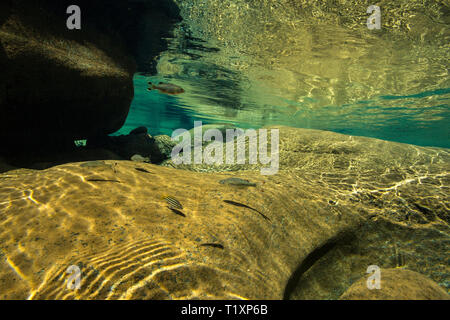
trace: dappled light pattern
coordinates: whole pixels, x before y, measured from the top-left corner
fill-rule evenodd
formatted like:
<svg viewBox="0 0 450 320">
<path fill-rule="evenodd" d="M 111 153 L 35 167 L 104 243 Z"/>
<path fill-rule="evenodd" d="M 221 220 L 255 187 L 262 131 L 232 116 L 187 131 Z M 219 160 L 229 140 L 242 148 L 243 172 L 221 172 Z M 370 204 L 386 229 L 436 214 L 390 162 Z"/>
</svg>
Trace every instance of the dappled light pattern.
<svg viewBox="0 0 450 320">
<path fill-rule="evenodd" d="M 357 253 L 361 261 L 394 268 L 400 259 L 391 259 L 394 246 L 404 253 L 407 248 L 408 268 L 426 275 L 444 287 L 449 275 L 448 264 L 435 258 L 445 256 L 449 237 L 449 154 L 447 149 L 424 148 L 359 137 L 353 137 L 327 132 L 281 127 L 280 132 L 280 171 L 274 176 L 261 176 L 258 166 L 243 166 L 244 170 L 220 172 L 220 166 L 203 173 L 184 165 L 184 170 L 128 161 L 100 161 L 65 164 L 41 171 L 18 169 L 0 174 L 0 299 L 277 299 L 288 297 L 295 298 L 295 283 L 292 278 L 304 260 L 337 254 L 341 244 L 379 237 Z M 349 278 L 364 275 L 368 265 L 355 264 L 351 267 L 339 263 L 334 267 L 341 282 L 328 282 L 339 287 L 330 298 L 336 298 L 350 286 Z M 67 286 L 69 275 L 66 271 L 73 264 L 81 269 L 81 287 L 73 292 Z M 252 185 L 246 186 L 220 183 L 227 178 L 237 178 L 249 181 Z M 180 202 L 184 216 L 175 213 L 168 204 L 167 197 Z M 313 270 L 326 264 L 317 263 L 310 267 L 303 280 L 314 279 Z M 413 238 L 414 234 L 427 235 L 427 239 Z"/>
<path fill-rule="evenodd" d="M 184 88 L 186 92 L 175 101 L 182 111 L 194 117 L 234 123 L 242 127 L 258 127 L 268 125 L 278 125 L 325 130 L 420 145 L 450 147 L 448 123 L 450 118 L 448 103 L 450 88 L 448 73 L 448 4 L 444 1 L 418 1 L 406 0 L 377 2 L 381 9 L 381 30 L 368 30 L 367 25 L 367 8 L 374 3 L 366 0 L 319 1 L 297 0 L 184 0 L 178 1 L 184 21 L 175 31 L 168 50 L 162 53 L 158 60 L 158 78 L 169 79 Z"/>
</svg>

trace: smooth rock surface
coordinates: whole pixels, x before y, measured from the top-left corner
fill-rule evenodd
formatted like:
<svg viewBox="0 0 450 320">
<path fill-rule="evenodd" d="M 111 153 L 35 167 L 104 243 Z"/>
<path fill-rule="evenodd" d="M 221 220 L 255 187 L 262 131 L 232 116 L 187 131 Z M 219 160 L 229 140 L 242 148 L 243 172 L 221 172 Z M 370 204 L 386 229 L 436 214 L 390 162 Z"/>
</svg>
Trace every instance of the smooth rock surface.
<svg viewBox="0 0 450 320">
<path fill-rule="evenodd" d="M 419 273 L 404 269 L 381 269 L 381 282 L 380 289 L 375 289 L 369 290 L 367 287 L 367 277 L 356 282 L 339 298 L 342 300 L 449 300 L 450 296 L 438 285 L 433 281 Z"/>
<path fill-rule="evenodd" d="M 369 265 L 376 264 L 383 268 L 391 268 L 401 264 L 430 278 L 448 291 L 449 272 L 447 251 L 450 235 L 448 224 L 449 184 L 449 150 L 419 147 L 319 131 L 282 127 L 280 131 L 280 171 L 274 176 L 262 176 L 258 165 L 233 168 L 235 172 L 217 172 L 225 168 L 211 166 L 209 172 L 201 173 L 186 165 L 184 170 L 128 161 L 105 161 L 91 165 L 71 163 L 40 171 L 21 169 L 0 174 L 0 290 L 2 299 L 183 299 L 190 298 L 217 299 L 338 299 L 353 283 L 364 275 Z M 66 269 L 75 264 L 82 270 L 81 288 L 76 291 L 68 290 Z M 245 188 L 219 183 L 225 179 L 234 177 L 250 181 L 257 186 Z M 170 196 L 182 204 L 183 209 L 178 212 L 170 208 L 164 198 Z"/>
</svg>

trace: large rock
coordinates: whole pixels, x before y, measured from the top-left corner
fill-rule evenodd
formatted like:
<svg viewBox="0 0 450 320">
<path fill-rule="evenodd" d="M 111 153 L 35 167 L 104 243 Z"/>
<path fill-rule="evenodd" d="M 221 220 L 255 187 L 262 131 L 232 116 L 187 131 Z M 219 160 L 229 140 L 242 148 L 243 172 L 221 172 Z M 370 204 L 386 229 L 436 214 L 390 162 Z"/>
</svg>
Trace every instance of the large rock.
<svg viewBox="0 0 450 320">
<path fill-rule="evenodd" d="M 104 299 L 167 299 L 201 298 L 218 299 L 250 298 L 255 299 L 279 299 L 283 297 L 286 284 L 300 261 L 325 243 L 339 240 L 348 231 L 356 228 L 361 218 L 349 208 L 344 208 L 341 220 L 327 209 L 327 203 L 302 186 L 298 187 L 295 178 L 282 177 L 268 180 L 257 172 L 237 176 L 257 183 L 257 187 L 241 188 L 219 183 L 231 175 L 217 174 L 202 174 L 129 161 L 106 161 L 102 162 L 66 164 L 43 171 L 11 171 L 0 177 L 2 181 L 0 190 L 3 227 L 0 236 L 3 258 L 0 265 L 1 298 L 59 299 L 63 298 Z M 83 276 L 80 291 L 66 290 L 66 269 L 72 265 L 80 266 Z M 163 197 L 168 195 L 177 198 L 183 206 L 181 213 L 171 210 Z M 269 221 L 255 211 L 223 202 L 231 200 L 249 205 L 268 217 Z M 218 244 L 224 248 L 210 246 L 203 244 Z M 280 178 L 287 187 L 280 187 Z M 11 262 L 17 272 L 11 270 Z"/>
<path fill-rule="evenodd" d="M 133 95 L 133 75 L 136 70 L 136 58 L 142 67 L 140 56 L 145 55 L 149 61 L 164 48 L 164 42 L 161 38 L 169 33 L 172 25 L 177 16 L 176 7 L 170 8 L 171 0 L 149 1 L 81 1 L 77 2 L 81 9 L 81 30 L 67 30 L 66 25 L 66 9 L 72 1 L 8 0 L 0 3 L 0 109 L 0 134 L 3 143 L 9 144 L 8 148 L 2 148 L 3 153 L 17 151 L 10 148 L 25 149 L 24 144 L 40 146 L 57 142 L 61 144 L 99 134 L 107 134 L 117 131 L 125 122 Z M 149 21 L 141 22 L 152 15 L 153 21 L 164 21 L 154 27 L 150 38 L 147 28 Z M 153 44 L 142 49 L 140 43 L 144 40 Z"/>
<path fill-rule="evenodd" d="M 340 298 L 342 300 L 449 300 L 450 296 L 437 284 L 433 281 L 419 273 L 404 269 L 381 269 L 380 272 L 381 277 L 380 288 L 368 289 L 367 282 L 367 277 L 361 279 L 353 284 Z"/>
<path fill-rule="evenodd" d="M 1 298 L 66 299 L 140 299 L 184 299 L 188 298 L 223 299 L 339 298 L 353 283 L 364 275 L 369 265 L 376 264 L 382 268 L 405 267 L 429 277 L 446 290 L 449 281 L 448 244 L 450 237 L 448 222 L 449 152 L 445 149 L 419 147 L 313 130 L 280 128 L 280 172 L 275 176 L 262 176 L 257 167 L 245 167 L 248 171 L 201 173 L 127 161 L 102 161 L 66 164 L 41 171 L 19 169 L 0 174 L 0 286 Z M 77 265 L 82 271 L 81 288 L 75 292 L 67 289 L 67 267 Z M 257 186 L 239 186 L 220 182 L 231 177 L 248 180 Z M 182 204 L 182 209 L 171 208 L 166 196 L 174 197 Z M 238 206 L 229 201 L 245 204 L 249 207 Z M 210 167 L 212 172 L 225 168 Z"/>
</svg>

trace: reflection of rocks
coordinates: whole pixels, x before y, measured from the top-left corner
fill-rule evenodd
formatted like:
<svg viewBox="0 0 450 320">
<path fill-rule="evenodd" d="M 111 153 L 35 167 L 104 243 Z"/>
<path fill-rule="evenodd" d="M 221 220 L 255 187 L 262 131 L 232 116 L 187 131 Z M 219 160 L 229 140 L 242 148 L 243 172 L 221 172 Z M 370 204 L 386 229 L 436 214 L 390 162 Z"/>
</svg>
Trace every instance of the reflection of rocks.
<svg viewBox="0 0 450 320">
<path fill-rule="evenodd" d="M 168 136 L 159 136 L 153 137 L 147 133 L 147 129 L 144 127 L 140 127 L 131 131 L 129 135 L 111 136 L 102 136 L 88 139 L 87 144 L 88 148 L 104 148 L 113 152 L 119 155 L 124 159 L 131 159 L 136 156 L 139 156 L 143 159 L 134 161 L 142 161 L 146 158 L 150 159 L 152 163 L 159 163 L 169 157 L 172 149 L 175 144 Z"/>
<path fill-rule="evenodd" d="M 40 171 L 19 169 L 0 174 L 0 254 L 0 289 L 3 298 L 112 298 L 199 298 L 302 299 L 337 299 L 357 280 L 364 276 L 368 266 L 374 264 L 384 268 L 403 267 L 423 274 L 447 289 L 449 278 L 447 251 L 450 234 L 448 225 L 449 151 L 445 149 L 425 148 L 313 130 L 280 128 L 280 172 L 273 176 L 261 176 L 257 166 L 246 166 L 247 171 L 201 173 L 127 161 L 105 161 L 87 165 L 72 163 Z M 76 292 L 65 290 L 66 268 L 74 263 L 85 271 L 80 290 Z M 176 198 L 183 205 L 182 216 L 166 207 L 165 196 Z M 256 185 L 245 188 L 219 182 L 232 177 L 250 181 Z M 247 206 L 233 205 L 233 201 Z"/>
<path fill-rule="evenodd" d="M 343 300 L 449 300 L 450 296 L 438 285 L 433 281 L 419 273 L 403 269 L 381 269 L 381 288 L 370 290 L 367 287 L 367 276 L 354 283 L 340 298 Z"/>
<path fill-rule="evenodd" d="M 181 101 L 197 114 L 213 115 L 217 119 L 232 121 L 253 126 L 261 126 L 281 123 L 294 126 L 340 130 L 348 128 L 374 136 L 386 133 L 394 123 L 399 126 L 397 139 L 408 139 L 432 145 L 445 142 L 425 138 L 418 134 L 413 140 L 406 124 L 400 125 L 396 121 L 404 117 L 413 120 L 425 121 L 425 127 L 442 126 L 442 136 L 446 135 L 445 119 L 435 106 L 441 105 L 439 94 L 431 95 L 431 91 L 448 89 L 448 74 L 439 70 L 448 70 L 448 1 L 388 0 L 370 2 L 366 0 L 317 1 L 305 0 L 228 0 L 225 6 L 221 0 L 174 0 L 179 4 L 183 18 L 192 33 L 187 33 L 182 27 L 177 30 L 172 50 L 164 52 L 158 62 L 159 75 L 175 78 L 186 90 L 187 94 L 180 96 Z M 370 4 L 380 5 L 382 14 L 382 30 L 369 30 L 365 24 L 369 15 L 366 11 Z M 385 95 L 412 96 L 403 100 L 377 99 Z M 405 103 L 405 108 L 399 108 L 400 100 Z M 193 94 L 200 88 L 203 94 Z M 422 133 L 423 127 L 417 127 Z"/>
</svg>

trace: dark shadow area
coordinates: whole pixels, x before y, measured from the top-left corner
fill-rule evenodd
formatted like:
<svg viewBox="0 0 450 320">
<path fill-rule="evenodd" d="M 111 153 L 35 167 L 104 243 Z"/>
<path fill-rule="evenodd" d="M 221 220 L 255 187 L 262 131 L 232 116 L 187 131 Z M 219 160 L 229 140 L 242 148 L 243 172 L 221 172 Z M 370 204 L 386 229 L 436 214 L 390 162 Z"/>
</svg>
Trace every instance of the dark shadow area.
<svg viewBox="0 0 450 320">
<path fill-rule="evenodd" d="M 324 256 L 331 251 L 338 245 L 349 243 L 356 237 L 350 233 L 342 233 L 331 239 L 313 251 L 304 259 L 293 273 L 288 281 L 284 291 L 283 300 L 289 300 L 293 292 L 299 290 L 298 286 L 303 275 L 318 261 Z"/>
<path fill-rule="evenodd" d="M 9 76 L 8 72 L 7 63 L 7 58 L 5 50 L 1 41 L 0 42 L 0 71 L 1 69 L 0 76 L 0 106 L 5 102 L 7 95 L 7 80 Z M 12 4 L 12 0 L 5 0 L 0 2 L 0 30 L 3 25 L 9 17 L 11 13 Z"/>
<path fill-rule="evenodd" d="M 69 15 L 65 12 L 69 6 L 74 4 L 73 1 L 65 0 L 56 1 L 52 0 L 13 0 L 13 10 L 18 12 L 26 25 L 35 26 L 42 33 L 48 33 L 53 36 L 76 41 L 82 44 L 88 42 L 94 43 L 103 51 L 112 58 L 118 58 L 123 54 L 123 50 L 131 53 L 137 65 L 137 71 L 154 73 L 156 71 L 150 61 L 162 51 L 167 50 L 167 43 L 165 39 L 171 35 L 173 25 L 181 20 L 179 9 L 172 0 L 146 0 L 140 1 L 132 0 L 120 1 L 98 0 L 94 1 L 88 0 L 80 0 L 75 3 L 81 8 L 82 29 L 77 32 L 66 28 L 66 22 Z"/>
<path fill-rule="evenodd" d="M 69 30 L 66 26 L 68 6 L 75 4 L 68 0 L 7 0 L 0 3 L 0 90 L 0 137 L 3 143 L 0 154 L 7 162 L 15 166 L 30 167 L 42 162 L 59 164 L 73 161 L 93 160 L 93 151 L 84 151 L 74 145 L 74 140 L 107 135 L 116 131 L 122 126 L 128 114 L 134 92 L 132 77 L 136 71 L 155 72 L 154 58 L 167 48 L 166 38 L 170 36 L 174 24 L 181 20 L 178 8 L 172 0 L 115 1 L 103 0 L 80 0 L 75 3 L 81 8 L 81 30 Z M 105 153 L 100 152 L 101 160 L 105 158 Z M 118 158 L 110 154 L 111 159 Z M 8 25 L 3 26 L 8 19 Z M 86 68 L 89 74 L 84 74 Z"/>
</svg>

